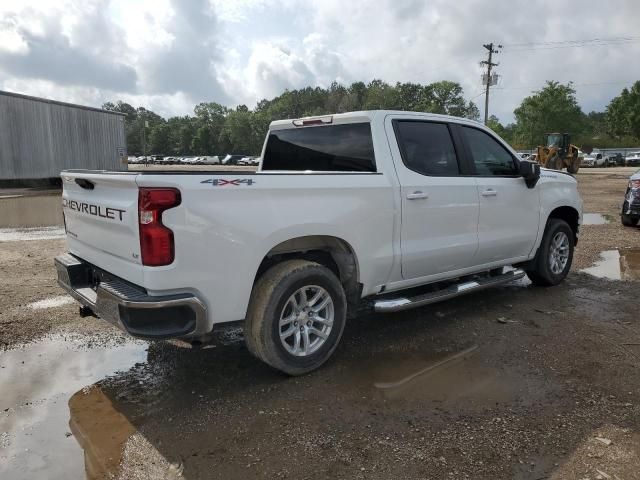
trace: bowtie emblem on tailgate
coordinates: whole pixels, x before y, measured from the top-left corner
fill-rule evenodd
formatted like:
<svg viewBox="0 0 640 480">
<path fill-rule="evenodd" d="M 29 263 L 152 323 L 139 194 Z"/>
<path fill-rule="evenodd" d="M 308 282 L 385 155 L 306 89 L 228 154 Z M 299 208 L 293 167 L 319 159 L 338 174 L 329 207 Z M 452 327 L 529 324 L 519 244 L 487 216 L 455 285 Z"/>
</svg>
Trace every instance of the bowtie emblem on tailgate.
<svg viewBox="0 0 640 480">
<path fill-rule="evenodd" d="M 218 178 L 214 179 L 208 179 L 199 183 L 205 184 L 210 183 L 213 187 L 232 186 L 239 186 L 243 185 L 250 186 L 256 184 L 255 180 L 251 179 L 223 179 Z"/>
</svg>

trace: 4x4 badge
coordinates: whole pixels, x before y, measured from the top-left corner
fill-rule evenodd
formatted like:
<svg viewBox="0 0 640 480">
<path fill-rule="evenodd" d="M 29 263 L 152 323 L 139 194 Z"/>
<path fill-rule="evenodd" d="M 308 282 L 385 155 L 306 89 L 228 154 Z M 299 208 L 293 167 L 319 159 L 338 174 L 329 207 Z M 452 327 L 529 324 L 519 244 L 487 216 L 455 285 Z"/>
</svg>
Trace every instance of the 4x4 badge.
<svg viewBox="0 0 640 480">
<path fill-rule="evenodd" d="M 208 183 L 213 184 L 211 185 L 215 187 L 224 186 L 236 186 L 245 185 L 250 186 L 256 183 L 254 179 L 208 179 L 201 182 L 200 183 L 204 184 Z"/>
</svg>

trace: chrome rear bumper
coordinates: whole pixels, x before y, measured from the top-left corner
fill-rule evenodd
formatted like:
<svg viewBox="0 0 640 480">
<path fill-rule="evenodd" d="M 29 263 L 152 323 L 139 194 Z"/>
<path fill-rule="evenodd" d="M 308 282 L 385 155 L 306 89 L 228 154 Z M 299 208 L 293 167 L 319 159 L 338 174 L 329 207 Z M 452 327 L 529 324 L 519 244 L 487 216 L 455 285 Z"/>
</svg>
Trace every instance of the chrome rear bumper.
<svg viewBox="0 0 640 480">
<path fill-rule="evenodd" d="M 190 294 L 181 294 L 162 296 L 151 296 L 143 289 L 111 275 L 70 254 L 65 254 L 55 258 L 59 285 L 84 306 L 89 308 L 96 316 L 108 321 L 138 338 L 155 339 L 181 338 L 196 334 L 201 334 L 206 323 L 207 313 L 205 304 L 195 296 Z"/>
</svg>

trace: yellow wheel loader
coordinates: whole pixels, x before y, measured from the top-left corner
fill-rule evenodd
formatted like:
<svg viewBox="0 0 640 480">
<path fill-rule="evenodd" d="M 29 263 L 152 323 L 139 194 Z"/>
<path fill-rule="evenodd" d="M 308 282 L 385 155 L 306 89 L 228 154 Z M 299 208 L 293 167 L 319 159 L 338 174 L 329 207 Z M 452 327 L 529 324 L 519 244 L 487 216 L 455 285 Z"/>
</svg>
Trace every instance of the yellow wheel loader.
<svg viewBox="0 0 640 480">
<path fill-rule="evenodd" d="M 574 174 L 578 172 L 583 158 L 580 154 L 578 147 L 570 143 L 570 135 L 566 133 L 550 133 L 545 135 L 545 145 L 537 147 L 536 161 L 546 168 L 558 170 L 566 168 L 569 173 Z"/>
</svg>

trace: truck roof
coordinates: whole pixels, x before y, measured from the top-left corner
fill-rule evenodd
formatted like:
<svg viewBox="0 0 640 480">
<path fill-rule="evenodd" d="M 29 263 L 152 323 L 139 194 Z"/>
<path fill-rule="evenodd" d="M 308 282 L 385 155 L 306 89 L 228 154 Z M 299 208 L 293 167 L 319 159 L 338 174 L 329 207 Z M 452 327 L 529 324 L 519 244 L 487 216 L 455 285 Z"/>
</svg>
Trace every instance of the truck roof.
<svg viewBox="0 0 640 480">
<path fill-rule="evenodd" d="M 302 122 L 313 122 L 319 124 L 323 123 L 328 124 L 352 123 L 363 122 L 371 122 L 377 117 L 384 117 L 391 114 L 396 115 L 401 115 L 409 117 L 418 117 L 446 121 L 453 121 L 463 123 L 469 123 L 477 125 L 483 125 L 479 122 L 461 117 L 423 112 L 392 110 L 370 110 L 366 111 L 358 111 L 305 117 L 294 119 L 275 120 L 270 123 L 270 129 L 276 129 L 291 128 L 296 123 L 300 122 L 299 126 L 305 126 Z"/>
</svg>

